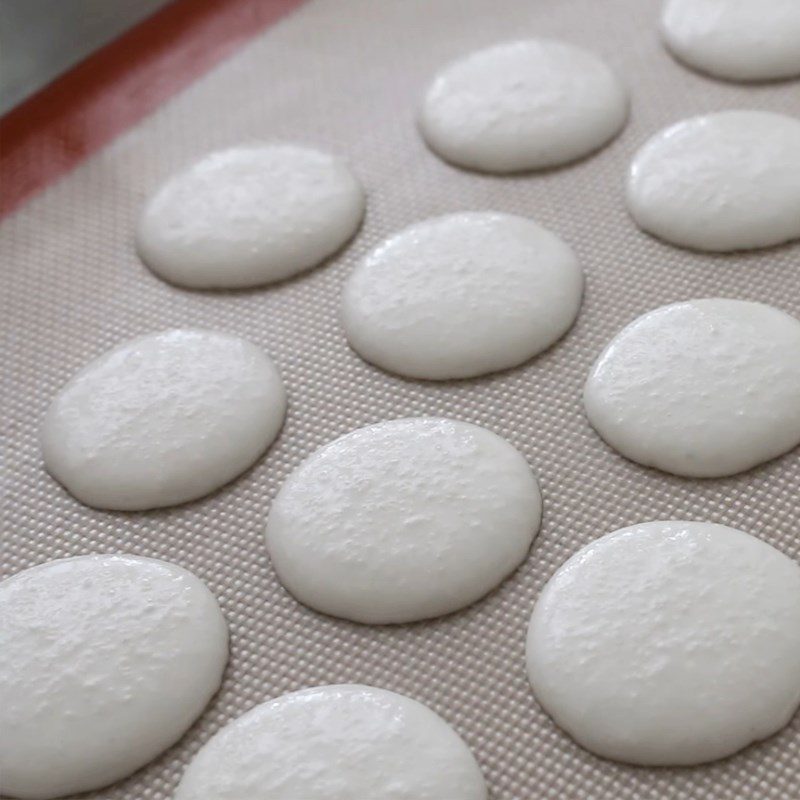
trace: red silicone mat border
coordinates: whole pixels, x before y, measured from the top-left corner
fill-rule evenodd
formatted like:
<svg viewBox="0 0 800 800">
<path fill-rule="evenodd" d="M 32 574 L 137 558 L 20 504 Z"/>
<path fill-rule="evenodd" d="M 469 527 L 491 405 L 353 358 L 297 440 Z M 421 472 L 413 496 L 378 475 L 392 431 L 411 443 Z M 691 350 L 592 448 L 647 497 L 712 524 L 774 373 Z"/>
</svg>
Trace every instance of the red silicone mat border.
<svg viewBox="0 0 800 800">
<path fill-rule="evenodd" d="M 0 119 L 0 217 L 7 215 L 40 190 L 60 178 L 93 153 L 124 132 L 275 21 L 302 4 L 306 0 L 175 0 L 83 61 Z"/>
</svg>

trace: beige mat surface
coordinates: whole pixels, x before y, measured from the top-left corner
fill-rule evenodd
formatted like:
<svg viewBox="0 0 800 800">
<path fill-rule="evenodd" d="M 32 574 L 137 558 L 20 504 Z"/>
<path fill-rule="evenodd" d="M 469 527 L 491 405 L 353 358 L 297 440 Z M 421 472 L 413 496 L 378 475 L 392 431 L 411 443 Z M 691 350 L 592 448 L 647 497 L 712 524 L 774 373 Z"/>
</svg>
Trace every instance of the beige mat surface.
<svg viewBox="0 0 800 800">
<path fill-rule="evenodd" d="M 581 411 L 580 394 L 585 374 L 604 343 L 629 320 L 661 303 L 714 294 L 763 301 L 800 316 L 800 244 L 726 258 L 693 254 L 666 246 L 637 231 L 623 209 L 622 188 L 627 163 L 637 146 L 663 125 L 696 113 L 740 106 L 800 114 L 800 82 L 746 88 L 701 77 L 676 64 L 658 43 L 655 0 L 312 0 L 0 226 L 3 427 L 6 471 L 2 526 L 4 576 L 47 559 L 94 552 L 128 552 L 172 560 L 198 573 L 219 597 L 232 631 L 232 654 L 221 692 L 189 734 L 163 757 L 117 786 L 90 796 L 119 800 L 167 800 L 187 762 L 215 730 L 258 702 L 308 685 L 360 681 L 409 694 L 436 709 L 462 734 L 479 759 L 495 800 L 786 799 L 800 796 L 800 714 L 782 733 L 724 762 L 692 769 L 642 769 L 603 761 L 576 747 L 536 705 L 526 680 L 523 655 L 526 623 L 537 593 L 558 565 L 585 543 L 614 528 L 653 518 L 695 518 L 738 526 L 800 558 L 797 505 L 800 451 L 736 478 L 698 482 L 674 478 L 633 465 L 610 451 L 590 429 Z M 545 505 L 544 525 L 528 560 L 500 589 L 465 612 L 424 624 L 376 629 L 327 618 L 298 605 L 279 585 L 265 552 L 263 532 L 270 501 L 288 472 L 319 445 L 356 427 L 386 418 L 422 414 L 448 415 L 488 426 L 523 451 L 541 479 Z M 285 429 L 269 454 L 239 480 L 209 498 L 176 509 L 149 513 L 105 513 L 82 507 L 42 471 L 36 429 L 52 394 L 80 366 L 122 339 L 180 325 L 207 326 L 242 335 L 264 347 L 277 361 L 289 389 L 290 407 Z M 386 375 L 362 362 L 348 347 L 337 318 L 339 292 L 355 261 L 384 236 L 418 219 L 459 209 L 495 209 L 534 217 L 574 245 L 588 275 L 585 301 L 577 325 L 560 344 L 522 368 L 488 378 L 444 385 L 411 382 Z M 366 222 L 351 246 L 326 266 L 276 288 L 235 293 L 191 293 L 161 283 L 136 260 L 131 237 L 143 200 L 166 176 L 214 148 L 256 139 L 289 139 L 316 145 L 349 157 L 370 194 Z M 469 174 L 445 165 L 428 152 L 414 129 L 415 106 L 434 71 L 453 57 L 500 40 L 537 35 L 560 37 L 596 50 L 619 70 L 632 91 L 632 118 L 621 136 L 599 154 L 571 167 L 524 177 L 498 178 Z"/>
</svg>

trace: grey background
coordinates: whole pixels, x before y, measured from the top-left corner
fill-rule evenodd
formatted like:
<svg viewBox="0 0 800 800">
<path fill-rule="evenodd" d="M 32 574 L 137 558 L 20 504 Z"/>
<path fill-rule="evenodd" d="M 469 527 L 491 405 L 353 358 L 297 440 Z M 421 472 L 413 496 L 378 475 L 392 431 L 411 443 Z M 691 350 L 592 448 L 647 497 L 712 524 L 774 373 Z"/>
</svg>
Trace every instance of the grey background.
<svg viewBox="0 0 800 800">
<path fill-rule="evenodd" d="M 166 4 L 169 0 L 0 0 L 0 115 L 5 113 L 69 68 Z"/>
</svg>

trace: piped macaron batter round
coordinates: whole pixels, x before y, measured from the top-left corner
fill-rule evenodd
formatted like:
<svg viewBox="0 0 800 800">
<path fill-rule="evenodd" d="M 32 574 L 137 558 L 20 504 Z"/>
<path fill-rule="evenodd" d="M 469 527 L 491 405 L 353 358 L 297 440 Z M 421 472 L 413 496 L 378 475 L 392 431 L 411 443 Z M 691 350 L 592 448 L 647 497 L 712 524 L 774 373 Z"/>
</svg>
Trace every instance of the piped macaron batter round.
<svg viewBox="0 0 800 800">
<path fill-rule="evenodd" d="M 760 81 L 789 78 L 800 74 L 800 4 L 795 0 L 723 0 L 668 0 L 664 5 L 661 23 L 664 40 L 672 53 L 690 67 L 720 78 L 739 81 Z"/>
<path fill-rule="evenodd" d="M 487 790 L 479 767 L 465 743 L 443 719 L 421 703 L 393 692 L 361 685 L 329 685 L 294 692 L 258 706 L 223 728 L 199 751 L 187 769 L 177 789 L 174 800 L 321 800 L 487 800 Z"/>
<path fill-rule="evenodd" d="M 428 146 L 444 159 L 465 168 L 494 173 L 506 173 L 559 166 L 585 156 L 604 145 L 620 131 L 628 117 L 628 92 L 607 64 L 593 53 L 567 43 L 548 39 L 530 39 L 499 44 L 473 53 L 448 65 L 437 75 L 426 94 L 419 117 L 419 126 Z"/>
<path fill-rule="evenodd" d="M 736 529 L 704 522 L 656 521 L 625 528 L 598 539 L 575 554 L 552 577 L 537 600 L 530 623 L 527 644 L 528 672 L 537 700 L 562 728 L 587 749 L 607 758 L 645 765 L 690 765 L 723 758 L 760 739 L 768 737 L 788 723 L 800 703 L 800 565 L 766 543 Z"/>
<path fill-rule="evenodd" d="M 126 555 L 94 555 L 52 561 L 17 574 L 0 583 L 0 616 L 3 620 L 0 654 L 0 771 L 3 795 L 44 800 L 103 787 L 136 771 L 178 740 L 195 720 L 219 687 L 228 656 L 227 626 L 214 596 L 194 574 L 168 562 Z"/>
<path fill-rule="evenodd" d="M 762 248 L 800 238 L 800 119 L 770 112 L 747 110 L 729 110 L 695 117 L 678 122 L 653 136 L 635 155 L 630 168 L 627 186 L 627 202 L 630 213 L 640 228 L 672 244 L 702 251 L 728 251 Z"/>
<path fill-rule="evenodd" d="M 590 423 L 611 446 L 634 461 L 680 475 L 695 477 L 717 477 L 738 473 L 787 452 L 800 442 L 800 321 L 782 311 L 760 303 L 720 298 L 711 298 L 671 304 L 645 314 L 624 328 L 607 346 L 591 370 L 584 391 L 584 405 Z"/>
<path fill-rule="evenodd" d="M 429 219 L 404 229 L 375 248 L 352 273 L 343 293 L 342 314 L 345 331 L 350 344 L 363 358 L 383 368 L 408 377 L 439 380 L 471 377 L 519 365 L 553 344 L 572 326 L 580 307 L 584 278 L 575 254 L 562 240 L 530 219 L 498 212 L 463 212 Z"/>
<path fill-rule="evenodd" d="M 190 288 L 241 288 L 266 284 L 288 278 L 317 265 L 344 245 L 360 226 L 365 210 L 364 190 L 344 160 L 313 149 L 289 144 L 252 144 L 212 153 L 170 180 L 156 192 L 145 207 L 137 231 L 137 249 L 143 261 L 157 274 L 170 282 Z"/>
<path fill-rule="evenodd" d="M 286 414 L 286 395 L 279 374 L 269 357 L 256 345 L 233 335 L 198 329 L 175 329 L 131 339 L 92 361 L 63 386 L 50 405 L 42 425 L 41 442 L 46 469 L 80 501 L 97 508 L 132 510 L 169 506 L 196 499 L 226 484 L 253 464 L 277 436 Z"/>
<path fill-rule="evenodd" d="M 541 520 L 541 497 L 538 484 L 523 456 L 509 443 L 485 429 L 469 423 L 439 418 L 408 418 L 384 422 L 354 431 L 317 450 L 289 476 L 271 506 L 266 533 L 270 558 L 281 582 L 298 600 L 324 613 L 366 623 L 400 623 L 435 617 L 469 605 L 493 589 L 525 559 Z"/>
</svg>

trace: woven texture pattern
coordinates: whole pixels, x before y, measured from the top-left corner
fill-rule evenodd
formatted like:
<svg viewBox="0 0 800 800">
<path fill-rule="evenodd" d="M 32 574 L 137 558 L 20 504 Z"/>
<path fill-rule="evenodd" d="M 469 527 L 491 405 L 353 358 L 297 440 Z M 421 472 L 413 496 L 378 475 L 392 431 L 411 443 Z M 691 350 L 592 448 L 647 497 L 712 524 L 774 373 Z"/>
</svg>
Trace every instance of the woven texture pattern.
<svg viewBox="0 0 800 800">
<path fill-rule="evenodd" d="M 798 82 L 746 87 L 704 79 L 675 63 L 659 43 L 655 0 L 313 0 L 1 224 L 4 435 L 6 477 L 3 501 L 3 575 L 58 557 L 97 552 L 127 552 L 166 559 L 195 571 L 219 597 L 232 632 L 231 661 L 220 693 L 187 736 L 157 761 L 116 786 L 90 796 L 119 800 L 167 800 L 191 756 L 219 727 L 259 702 L 304 686 L 359 681 L 408 694 L 441 713 L 464 737 L 481 763 L 494 800 L 674 800 L 794 799 L 800 784 L 800 715 L 780 734 L 724 762 L 691 769 L 642 769 L 603 761 L 580 749 L 537 707 L 525 677 L 524 631 L 537 593 L 554 570 L 581 546 L 610 530 L 653 518 L 705 519 L 742 528 L 799 558 L 796 501 L 800 470 L 799 451 L 730 480 L 693 481 L 666 476 L 623 460 L 600 441 L 583 417 L 580 395 L 587 370 L 608 339 L 638 314 L 670 301 L 718 295 L 768 302 L 800 317 L 800 244 L 732 256 L 695 255 L 660 243 L 637 230 L 623 208 L 625 170 L 635 149 L 660 127 L 697 113 L 743 106 L 800 115 Z M 271 499 L 290 470 L 318 446 L 356 427 L 388 418 L 419 414 L 446 415 L 484 425 L 519 447 L 540 477 L 544 498 L 544 524 L 528 560 L 497 592 L 462 613 L 409 627 L 368 627 L 324 617 L 297 604 L 279 585 L 265 552 L 264 526 Z M 281 370 L 291 398 L 287 422 L 277 443 L 252 470 L 211 497 L 172 510 L 131 514 L 98 512 L 81 506 L 43 472 L 36 428 L 53 394 L 85 362 L 127 337 L 175 326 L 206 326 L 246 337 L 269 351 Z M 587 291 L 579 320 L 566 339 L 527 365 L 486 379 L 428 385 L 392 377 L 364 363 L 347 347 L 338 318 L 339 291 L 357 259 L 388 234 L 428 216 L 466 209 L 491 209 L 534 217 L 575 247 L 587 274 Z M 144 200 L 167 176 L 211 150 L 249 140 L 292 140 L 348 156 L 368 191 L 367 221 L 351 245 L 322 268 L 270 289 L 232 293 L 188 292 L 162 283 L 139 263 L 133 249 L 133 229 Z M 415 128 L 415 109 L 434 71 L 452 58 L 500 40 L 549 35 L 591 48 L 617 68 L 632 92 L 632 118 L 620 137 L 598 154 L 575 165 L 539 174 L 498 178 L 458 171 L 429 154 Z"/>
</svg>

